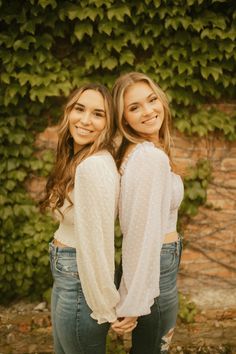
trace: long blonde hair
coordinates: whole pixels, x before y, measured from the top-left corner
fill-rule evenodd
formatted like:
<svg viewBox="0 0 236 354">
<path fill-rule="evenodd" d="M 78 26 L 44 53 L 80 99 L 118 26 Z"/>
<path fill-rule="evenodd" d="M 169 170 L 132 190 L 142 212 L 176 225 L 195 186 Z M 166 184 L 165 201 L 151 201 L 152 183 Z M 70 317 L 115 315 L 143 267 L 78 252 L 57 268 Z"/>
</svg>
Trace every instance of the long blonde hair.
<svg viewBox="0 0 236 354">
<path fill-rule="evenodd" d="M 173 170 L 177 169 L 176 168 L 172 158 L 171 149 L 170 123 L 171 119 L 171 115 L 167 98 L 165 94 L 157 84 L 150 78 L 146 75 L 142 73 L 136 72 L 130 72 L 119 77 L 116 81 L 113 87 L 112 92 L 115 115 L 116 120 L 119 132 L 121 136 L 121 143 L 117 151 L 116 158 L 118 167 L 120 167 L 123 158 L 126 150 L 130 143 L 138 144 L 139 143 L 149 139 L 149 137 L 144 137 L 125 123 L 124 110 L 124 96 L 128 88 L 135 83 L 140 82 L 144 82 L 148 84 L 153 91 L 157 96 L 163 105 L 164 109 L 164 119 L 161 127 L 159 133 L 159 147 L 163 149 L 170 159 L 170 163 Z"/>
<path fill-rule="evenodd" d="M 65 107 L 63 116 L 59 127 L 56 160 L 54 168 L 47 182 L 46 189 L 46 195 L 39 205 L 42 211 L 49 207 L 53 211 L 56 209 L 61 213 L 59 209 L 63 206 L 65 198 L 69 201 L 70 205 L 73 205 L 69 195 L 74 186 L 74 180 L 76 167 L 86 158 L 95 153 L 106 148 L 114 157 L 114 152 L 113 139 L 115 132 L 112 97 L 108 89 L 104 86 L 100 84 L 94 84 L 90 83 L 80 87 L 71 94 Z M 106 125 L 94 142 L 85 145 L 78 153 L 74 154 L 74 146 L 72 137 L 69 130 L 69 115 L 82 93 L 87 90 L 94 90 L 98 92 L 103 96 L 105 108 L 106 120 Z"/>
</svg>

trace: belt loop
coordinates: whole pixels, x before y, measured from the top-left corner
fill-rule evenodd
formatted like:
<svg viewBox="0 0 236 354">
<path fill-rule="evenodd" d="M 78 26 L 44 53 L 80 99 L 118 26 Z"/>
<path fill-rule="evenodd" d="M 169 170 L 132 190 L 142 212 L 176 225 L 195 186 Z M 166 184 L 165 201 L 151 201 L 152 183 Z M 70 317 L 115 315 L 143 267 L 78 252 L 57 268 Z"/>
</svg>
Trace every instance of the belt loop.
<svg viewBox="0 0 236 354">
<path fill-rule="evenodd" d="M 180 246 L 179 237 L 178 240 L 176 242 L 176 255 L 179 256 L 180 254 Z"/>
</svg>

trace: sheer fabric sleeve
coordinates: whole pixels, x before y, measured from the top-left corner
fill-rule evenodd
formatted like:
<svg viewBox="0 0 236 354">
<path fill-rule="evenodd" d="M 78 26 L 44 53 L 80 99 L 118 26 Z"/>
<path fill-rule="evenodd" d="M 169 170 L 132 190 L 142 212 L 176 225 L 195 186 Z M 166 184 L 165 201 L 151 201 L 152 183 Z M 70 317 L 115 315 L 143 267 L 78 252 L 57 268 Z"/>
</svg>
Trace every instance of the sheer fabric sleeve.
<svg viewBox="0 0 236 354">
<path fill-rule="evenodd" d="M 147 315 L 146 314 L 150 313 L 150 308 L 154 302 L 154 298 L 159 295 L 160 261 L 160 253 L 166 228 L 170 206 L 171 186 L 171 174 L 168 156 L 161 150 L 156 148 L 148 143 L 143 143 L 132 155 L 128 161 L 122 178 L 121 189 L 120 216 L 121 227 L 123 234 L 122 256 L 123 274 L 119 290 L 121 298 L 117 308 L 117 313 L 118 317 Z"/>
<path fill-rule="evenodd" d="M 115 307 L 119 300 L 119 294 L 114 284 L 114 222 L 116 211 L 117 190 L 119 187 L 119 179 L 115 164 L 110 164 L 110 160 L 106 157 L 96 156 L 87 159 L 78 166 L 76 171 L 74 193 L 74 201 L 75 215 L 74 224 L 77 241 L 76 251 L 77 257 L 77 265 L 83 291 L 88 305 L 92 309 L 91 317 L 95 319 L 100 323 L 115 321 L 117 317 Z"/>
</svg>

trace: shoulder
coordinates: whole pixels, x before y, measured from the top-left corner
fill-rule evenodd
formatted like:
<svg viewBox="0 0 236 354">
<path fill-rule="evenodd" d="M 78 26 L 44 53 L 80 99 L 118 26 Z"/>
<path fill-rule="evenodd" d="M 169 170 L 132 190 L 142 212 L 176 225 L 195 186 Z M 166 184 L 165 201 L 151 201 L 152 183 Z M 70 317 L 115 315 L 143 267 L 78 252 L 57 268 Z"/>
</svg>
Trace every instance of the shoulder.
<svg viewBox="0 0 236 354">
<path fill-rule="evenodd" d="M 165 152 L 161 149 L 156 147 L 153 143 L 147 141 L 136 145 L 130 157 L 130 163 L 135 163 L 147 165 L 149 164 L 158 165 L 164 165 L 169 166 L 169 158 Z"/>
<path fill-rule="evenodd" d="M 88 175 L 92 178 L 96 178 L 98 174 L 100 176 L 109 173 L 114 174 L 118 174 L 118 173 L 115 162 L 111 154 L 107 151 L 103 151 L 103 152 L 92 155 L 87 158 L 80 163 L 76 168 L 76 175 Z"/>
</svg>

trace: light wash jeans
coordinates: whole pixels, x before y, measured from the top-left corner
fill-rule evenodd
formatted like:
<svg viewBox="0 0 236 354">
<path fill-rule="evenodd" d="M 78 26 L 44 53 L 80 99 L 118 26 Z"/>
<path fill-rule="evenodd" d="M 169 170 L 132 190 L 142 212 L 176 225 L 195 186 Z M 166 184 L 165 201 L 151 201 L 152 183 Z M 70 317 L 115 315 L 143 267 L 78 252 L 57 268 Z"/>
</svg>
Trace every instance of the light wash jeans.
<svg viewBox="0 0 236 354">
<path fill-rule="evenodd" d="M 176 283 L 182 248 L 182 242 L 179 238 L 178 242 L 163 244 L 161 252 L 160 289 L 160 295 L 156 298 L 149 314 L 138 318 L 138 324 L 132 333 L 132 346 L 130 354 L 167 354 L 176 323 L 178 308 L 178 295 Z"/>
<path fill-rule="evenodd" d="M 91 311 L 86 302 L 82 289 L 80 280 L 78 275 L 76 259 L 76 249 L 68 247 L 59 248 L 50 243 L 49 245 L 51 269 L 54 281 L 53 285 L 51 301 L 51 310 L 53 334 L 54 346 L 54 350 L 56 354 L 106 354 L 106 338 L 110 323 L 98 324 L 95 320 L 90 317 Z"/>
</svg>

